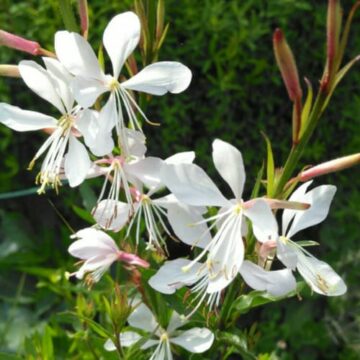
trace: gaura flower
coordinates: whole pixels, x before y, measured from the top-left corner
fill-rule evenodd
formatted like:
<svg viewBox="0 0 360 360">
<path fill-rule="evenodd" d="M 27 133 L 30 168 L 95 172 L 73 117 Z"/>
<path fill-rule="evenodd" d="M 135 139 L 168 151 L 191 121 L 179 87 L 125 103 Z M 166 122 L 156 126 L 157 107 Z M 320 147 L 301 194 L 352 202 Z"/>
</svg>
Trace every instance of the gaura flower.
<svg viewBox="0 0 360 360">
<path fill-rule="evenodd" d="M 181 258 L 174 260 L 166 261 L 158 271 L 158 272 L 149 279 L 149 285 L 156 290 L 164 294 L 173 294 L 177 290 L 185 286 L 189 286 L 192 293 L 196 294 L 190 303 L 195 303 L 194 309 L 186 316 L 190 318 L 204 302 L 207 297 L 206 303 L 209 309 L 212 310 L 220 305 L 221 293 L 224 288 L 229 285 L 233 278 L 226 278 L 223 273 L 216 268 L 217 263 L 212 263 L 209 259 L 204 263 Z"/>
<path fill-rule="evenodd" d="M 191 316 L 207 298 L 207 304 L 210 310 L 219 306 L 221 298 L 221 292 L 233 281 L 234 277 L 226 277 L 223 272 L 219 269 L 219 263 L 214 261 L 208 257 L 205 263 L 181 258 L 165 262 L 155 275 L 149 279 L 149 285 L 159 292 L 166 294 L 172 294 L 178 289 L 184 286 L 189 286 L 192 293 L 196 294 L 192 301 L 197 303 L 194 308 L 187 317 Z M 176 235 L 184 242 L 189 245 L 199 247 L 203 249 L 211 242 L 211 234 L 205 223 L 198 220 L 202 218 L 202 213 L 201 208 L 190 208 L 189 206 L 179 205 L 168 210 L 168 219 Z M 275 271 L 267 271 L 245 259 L 238 271 L 247 284 L 254 289 L 259 290 L 266 291 L 274 296 L 281 296 L 286 294 L 296 288 L 296 283 L 291 271 L 287 269 Z M 191 223 L 195 223 L 198 221 L 199 225 L 195 227 L 195 231 L 191 231 L 187 224 Z"/>
<path fill-rule="evenodd" d="M 129 236 L 131 230 L 136 227 L 136 242 L 139 243 L 140 239 L 140 229 L 143 218 L 148 239 L 148 248 L 151 249 L 157 248 L 159 251 L 165 244 L 164 234 L 171 236 L 171 234 L 163 219 L 166 215 L 166 209 L 170 206 L 175 206 L 179 202 L 174 197 L 170 195 L 154 198 L 155 194 L 165 186 L 161 183 L 160 174 L 160 168 L 163 163 L 192 162 L 195 156 L 193 152 L 182 152 L 164 160 L 154 157 L 149 157 L 128 163 L 123 165 L 123 170 L 131 179 L 133 185 L 129 190 L 133 198 L 131 204 L 122 202 L 115 199 L 111 201 L 114 211 L 109 205 L 108 209 L 104 209 L 104 201 L 101 201 L 96 208 L 94 216 L 97 221 L 103 228 L 115 231 L 120 231 L 129 220 L 130 220 L 126 236 Z M 105 222 L 104 220 L 110 218 L 112 221 Z"/>
<path fill-rule="evenodd" d="M 113 73 L 109 75 L 104 73 L 99 64 L 95 54 L 86 40 L 78 34 L 65 31 L 57 32 L 55 36 L 55 47 L 57 56 L 70 73 L 74 75 L 73 89 L 76 100 L 84 107 L 91 107 L 100 95 L 110 91 L 110 95 L 100 114 L 100 126 L 107 130 L 111 130 L 115 127 L 121 144 L 125 152 L 127 145 L 124 131 L 126 127 L 123 113 L 124 108 L 128 116 L 130 127 L 137 130 L 141 130 L 133 108 L 139 111 L 143 118 L 148 120 L 128 90 L 139 91 L 154 95 L 163 95 L 168 92 L 175 93 L 180 93 L 188 87 L 191 80 L 191 71 L 185 66 L 177 62 L 159 62 L 149 65 L 130 79 L 120 83 L 118 79 L 122 68 L 126 60 L 138 44 L 140 37 L 140 20 L 134 12 L 125 12 L 114 17 L 107 26 L 103 35 L 103 43 L 112 63 Z"/>
<path fill-rule="evenodd" d="M 0 122 L 17 131 L 30 131 L 44 129 L 51 129 L 51 134 L 35 155 L 29 166 L 31 169 L 35 162 L 43 153 L 47 152 L 36 181 L 41 185 L 39 192 L 44 192 L 46 186 L 50 185 L 56 189 L 61 185 L 60 179 L 63 169 L 71 187 L 79 185 L 85 178 L 90 166 L 90 160 L 86 148 L 77 138 L 82 135 L 86 144 L 93 149 L 97 147 L 99 143 L 104 143 L 103 149 L 105 153 L 112 149 L 111 138 L 107 137 L 100 139 L 95 139 L 91 130 L 98 120 L 97 113 L 91 110 L 83 110 L 78 106 L 74 106 L 74 99 L 69 87 L 72 77 L 58 61 L 52 58 L 43 58 L 46 68 L 45 69 L 33 61 L 21 61 L 19 65 L 19 71 L 26 85 L 38 95 L 56 107 L 62 115 L 58 120 L 52 117 L 37 112 L 25 110 L 4 103 L 0 103 Z"/>
<path fill-rule="evenodd" d="M 294 235 L 300 231 L 323 221 L 327 216 L 331 202 L 334 196 L 336 190 L 336 186 L 326 185 L 319 186 L 307 192 L 307 189 L 313 181 L 309 181 L 298 188 L 292 195 L 289 200 L 307 203 L 311 205 L 308 210 L 300 211 L 285 209 L 282 216 L 282 234 L 284 235 L 279 236 L 277 223 L 275 218 L 268 205 L 264 202 L 258 202 L 249 210 L 248 215 L 251 219 L 252 213 L 256 213 L 257 218 L 262 217 L 262 227 L 253 224 L 253 230 L 256 237 L 261 243 L 276 243 L 277 258 L 289 269 L 293 270 L 297 269 L 301 275 L 309 285 L 313 291 L 323 295 L 332 296 L 338 296 L 344 294 L 347 288 L 340 276 L 326 263 L 317 259 L 300 245 L 291 239 Z"/>
<path fill-rule="evenodd" d="M 186 268 L 190 267 L 207 254 L 207 259 L 212 265 L 216 264 L 216 269 L 223 273 L 224 277 L 232 280 L 238 272 L 244 258 L 244 245 L 242 237 L 246 231 L 246 225 L 244 219 L 248 211 L 242 199 L 242 194 L 245 181 L 245 172 L 241 153 L 233 145 L 217 139 L 213 143 L 213 160 L 216 168 L 220 175 L 229 185 L 236 199 L 226 199 L 205 172 L 198 166 L 194 164 L 167 164 L 162 167 L 161 179 L 164 183 L 180 202 L 193 206 L 215 206 L 221 208 L 218 214 L 191 225 L 195 232 L 196 226 L 204 222 L 214 221 L 209 230 L 217 226 L 217 232 L 200 253 Z M 256 213 L 252 218 L 253 223 L 257 221 Z M 177 221 L 182 221 L 180 216 Z"/>
<path fill-rule="evenodd" d="M 78 279 L 82 279 L 85 277 L 91 283 L 98 282 L 103 275 L 115 261 L 121 261 L 130 265 L 134 265 L 144 267 L 148 267 L 149 263 L 134 254 L 128 253 L 120 250 L 112 238 L 103 231 L 92 228 L 87 228 L 79 231 L 70 237 L 78 239 L 75 242 L 71 244 L 68 250 L 71 255 L 85 261 L 80 268 L 75 274 Z"/>
<path fill-rule="evenodd" d="M 140 347 L 144 350 L 157 346 L 149 360 L 172 360 L 171 345 L 177 345 L 192 353 L 202 353 L 206 351 L 212 346 L 214 339 L 214 335 L 209 329 L 196 327 L 186 330 L 178 330 L 188 322 L 173 310 L 168 326 L 165 330 L 160 326 L 148 307 L 141 302 L 130 315 L 128 319 L 129 325 L 135 328 L 143 331 L 149 334 L 150 338 Z M 120 342 L 123 347 L 128 347 L 133 345 L 143 338 L 140 334 L 134 331 L 127 331 L 119 334 Z M 114 344 L 110 339 L 105 342 L 104 348 L 108 351 L 113 351 L 117 349 Z"/>
<path fill-rule="evenodd" d="M 284 269 L 280 270 L 268 271 L 248 260 L 245 260 L 239 270 L 239 272 L 242 277 L 247 284 L 247 285 L 256 290 L 265 291 L 271 295 L 277 297 L 283 296 L 296 289 L 296 281 L 290 269 Z"/>
</svg>

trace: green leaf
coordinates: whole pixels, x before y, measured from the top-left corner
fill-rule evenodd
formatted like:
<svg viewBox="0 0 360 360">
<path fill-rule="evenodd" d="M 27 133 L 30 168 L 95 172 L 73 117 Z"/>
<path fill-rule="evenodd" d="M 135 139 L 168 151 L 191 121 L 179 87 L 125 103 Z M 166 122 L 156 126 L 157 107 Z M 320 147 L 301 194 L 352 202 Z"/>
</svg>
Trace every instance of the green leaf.
<svg viewBox="0 0 360 360">
<path fill-rule="evenodd" d="M 90 212 L 79 207 L 75 205 L 72 206 L 74 212 L 82 219 L 90 224 L 95 224 L 95 222 Z"/>
<path fill-rule="evenodd" d="M 262 134 L 266 142 L 267 148 L 267 196 L 270 197 L 272 196 L 274 189 L 275 168 L 273 155 L 271 143 L 268 137 L 263 133 L 264 134 Z"/>
<path fill-rule="evenodd" d="M 263 163 L 260 169 L 257 174 L 257 176 L 253 190 L 252 189 L 251 199 L 258 197 L 260 189 L 262 177 L 263 177 L 264 169 L 264 165 Z"/>
<path fill-rule="evenodd" d="M 73 32 L 78 32 L 78 28 L 76 20 L 71 2 L 71 0 L 58 0 L 61 15 L 65 26 L 68 31 Z"/>
<path fill-rule="evenodd" d="M 51 332 L 51 329 L 47 326 L 46 325 L 45 331 L 42 337 L 42 348 L 43 354 L 46 360 L 50 360 L 54 359 L 54 350 Z"/>
<path fill-rule="evenodd" d="M 94 332 L 100 336 L 105 339 L 110 338 L 114 335 L 106 329 L 101 325 L 97 323 L 91 319 L 82 315 L 72 312 L 67 312 L 67 314 L 71 315 L 76 318 L 88 324 L 88 325 Z"/>
<path fill-rule="evenodd" d="M 250 293 L 241 296 L 233 302 L 232 310 L 238 313 L 242 314 L 246 313 L 253 308 L 258 307 L 271 302 L 275 302 L 280 301 L 284 299 L 292 297 L 297 294 L 305 287 L 305 283 L 301 281 L 297 283 L 297 289 L 284 296 L 278 297 L 273 296 L 263 291 L 251 291 Z"/>
<path fill-rule="evenodd" d="M 0 359 L 3 360 L 21 360 L 23 359 L 15 355 L 9 354 L 2 352 L 0 352 Z"/>
<path fill-rule="evenodd" d="M 306 100 L 302 110 L 301 119 L 300 139 L 305 130 L 307 126 L 308 121 L 311 108 L 312 108 L 313 96 L 313 91 L 312 86 L 309 80 L 305 78 L 305 83 L 306 81 L 308 91 Z"/>
<path fill-rule="evenodd" d="M 312 246 L 316 246 L 321 245 L 317 242 L 312 240 L 301 240 L 303 241 L 298 241 L 295 243 L 303 247 Z"/>
<path fill-rule="evenodd" d="M 256 356 L 251 352 L 248 349 L 247 340 L 245 335 L 243 334 L 238 334 L 227 332 L 222 332 L 218 334 L 217 339 L 218 339 L 220 343 L 225 343 L 234 347 L 236 352 L 240 354 L 244 360 L 256 360 Z"/>
</svg>

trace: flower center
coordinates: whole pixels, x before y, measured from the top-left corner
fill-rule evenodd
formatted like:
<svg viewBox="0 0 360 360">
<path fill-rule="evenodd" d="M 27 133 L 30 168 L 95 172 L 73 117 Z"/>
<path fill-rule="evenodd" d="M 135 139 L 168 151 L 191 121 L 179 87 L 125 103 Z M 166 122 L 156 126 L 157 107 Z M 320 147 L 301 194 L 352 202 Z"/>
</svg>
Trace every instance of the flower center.
<svg viewBox="0 0 360 360">
<path fill-rule="evenodd" d="M 238 215 L 242 212 L 243 208 L 242 204 L 238 203 L 240 204 L 236 204 L 234 208 L 235 215 L 236 214 Z"/>
<path fill-rule="evenodd" d="M 116 80 L 118 79 L 112 78 L 108 84 L 108 86 L 111 92 L 114 92 L 118 90 L 120 86 L 120 83 Z"/>
<path fill-rule="evenodd" d="M 161 342 L 164 342 L 169 340 L 169 336 L 168 336 L 167 332 L 165 332 L 161 334 L 160 339 Z"/>
</svg>

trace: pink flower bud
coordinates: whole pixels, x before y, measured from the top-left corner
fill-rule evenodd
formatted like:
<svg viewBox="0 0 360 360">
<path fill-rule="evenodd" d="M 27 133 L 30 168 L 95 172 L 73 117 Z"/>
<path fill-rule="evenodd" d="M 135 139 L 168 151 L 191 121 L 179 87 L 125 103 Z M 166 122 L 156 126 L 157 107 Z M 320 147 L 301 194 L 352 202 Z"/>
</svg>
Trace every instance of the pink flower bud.
<svg viewBox="0 0 360 360">
<path fill-rule="evenodd" d="M 341 24 L 342 12 L 339 0 L 328 0 L 327 23 L 327 56 L 325 72 L 321 81 L 321 86 L 326 92 L 329 88 L 329 87 L 333 81 L 337 68 L 341 64 L 337 64 L 337 57 L 339 50 L 339 43 L 341 28 Z"/>
<path fill-rule="evenodd" d="M 33 55 L 39 55 L 41 47 L 40 47 L 39 43 L 25 39 L 16 35 L 7 32 L 2 30 L 0 30 L 0 45 L 7 46 L 7 47 L 15 49 L 29 53 Z"/>
<path fill-rule="evenodd" d="M 87 0 L 79 0 L 79 11 L 82 34 L 86 40 L 88 36 L 89 23 L 88 12 L 88 7 Z"/>
<path fill-rule="evenodd" d="M 126 262 L 131 265 L 141 266 L 142 267 L 146 268 L 150 266 L 150 264 L 146 261 L 134 254 L 121 251 L 119 251 L 118 254 L 118 260 L 121 261 Z"/>
<path fill-rule="evenodd" d="M 274 51 L 277 63 L 287 90 L 290 100 L 294 101 L 302 98 L 302 90 L 300 85 L 298 73 L 294 57 L 292 52 L 289 46 L 281 29 L 276 29 L 273 35 L 273 43 Z"/>
<path fill-rule="evenodd" d="M 316 177 L 334 172 L 340 171 L 347 168 L 354 166 L 360 163 L 360 153 L 355 154 L 343 157 L 328 161 L 310 168 L 302 172 L 299 177 L 301 182 L 305 182 L 315 177 Z"/>
</svg>

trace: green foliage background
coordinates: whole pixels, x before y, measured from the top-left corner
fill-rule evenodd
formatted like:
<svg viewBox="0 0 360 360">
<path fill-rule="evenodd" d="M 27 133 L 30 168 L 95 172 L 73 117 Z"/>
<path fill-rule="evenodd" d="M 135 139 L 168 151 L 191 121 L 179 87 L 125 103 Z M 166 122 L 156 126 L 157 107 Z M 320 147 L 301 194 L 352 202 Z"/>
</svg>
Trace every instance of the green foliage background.
<svg viewBox="0 0 360 360">
<path fill-rule="evenodd" d="M 321 76 L 325 49 L 326 1 L 294 0 L 201 0 L 166 0 L 166 20 L 170 22 L 169 32 L 160 55 L 160 60 L 178 60 L 189 66 L 194 74 L 190 88 L 183 94 L 153 98 L 147 111 L 151 119 L 162 123 L 161 128 L 145 126 L 150 154 L 165 157 L 177 151 L 195 149 L 199 164 L 215 177 L 211 159 L 211 141 L 217 137 L 229 141 L 242 151 L 247 171 L 248 193 L 265 156 L 265 144 L 259 132 L 264 131 L 272 140 L 277 166 L 285 160 L 291 139 L 291 107 L 273 56 L 272 47 L 272 31 L 279 26 L 284 30 L 296 57 L 301 77 L 307 76 L 315 88 Z M 94 200 L 89 185 L 83 185 L 78 192 L 63 188 L 60 196 L 49 193 L 41 197 L 34 195 L 0 201 L 0 345 L 1 359 L 13 359 L 5 353 L 22 353 L 28 359 L 92 359 L 86 330 L 74 321 L 79 330 L 79 339 L 69 338 L 71 321 L 56 314 L 75 306 L 76 299 L 81 289 L 64 278 L 64 271 L 72 269 L 73 261 L 66 252 L 70 231 L 59 217 L 59 212 L 75 230 L 85 225 L 80 207 L 90 208 Z M 240 319 L 238 326 L 243 330 L 252 327 L 253 349 L 258 353 L 272 353 L 282 359 L 357 359 L 360 353 L 360 296 L 358 270 L 360 259 L 358 230 L 360 217 L 359 169 L 353 169 L 318 179 L 317 183 L 331 183 L 337 185 L 338 191 L 329 216 L 326 221 L 307 235 L 321 243 L 321 247 L 313 250 L 317 256 L 330 263 L 344 278 L 350 290 L 344 297 L 331 299 L 314 295 L 301 301 L 293 299 L 253 310 Z M 360 151 L 359 121 L 360 117 L 360 68 L 356 65 L 338 89 L 316 132 L 304 157 L 302 166 Z M 22 1 L 2 0 L 0 4 L 0 27 L 38 41 L 46 48 L 52 49 L 54 32 L 63 27 L 57 1 Z M 0 126 L 0 193 L 32 188 L 34 175 L 25 169 L 43 138 L 42 134 L 19 134 Z M 90 39 L 95 49 L 100 45 L 102 31 L 113 15 L 132 7 L 132 1 L 90 0 Z M 2 78 L 0 82 L 0 101 L 47 113 L 51 110 L 46 103 L 30 93 L 20 80 Z M 358 14 L 354 23 L 346 56 L 347 60 L 360 53 L 360 18 Z M 22 59 L 32 57 L 0 47 L 0 63 L 16 63 Z M 344 9 L 348 11 L 353 1 L 342 1 Z M 103 341 L 99 338 L 91 344 L 101 349 Z"/>
</svg>

